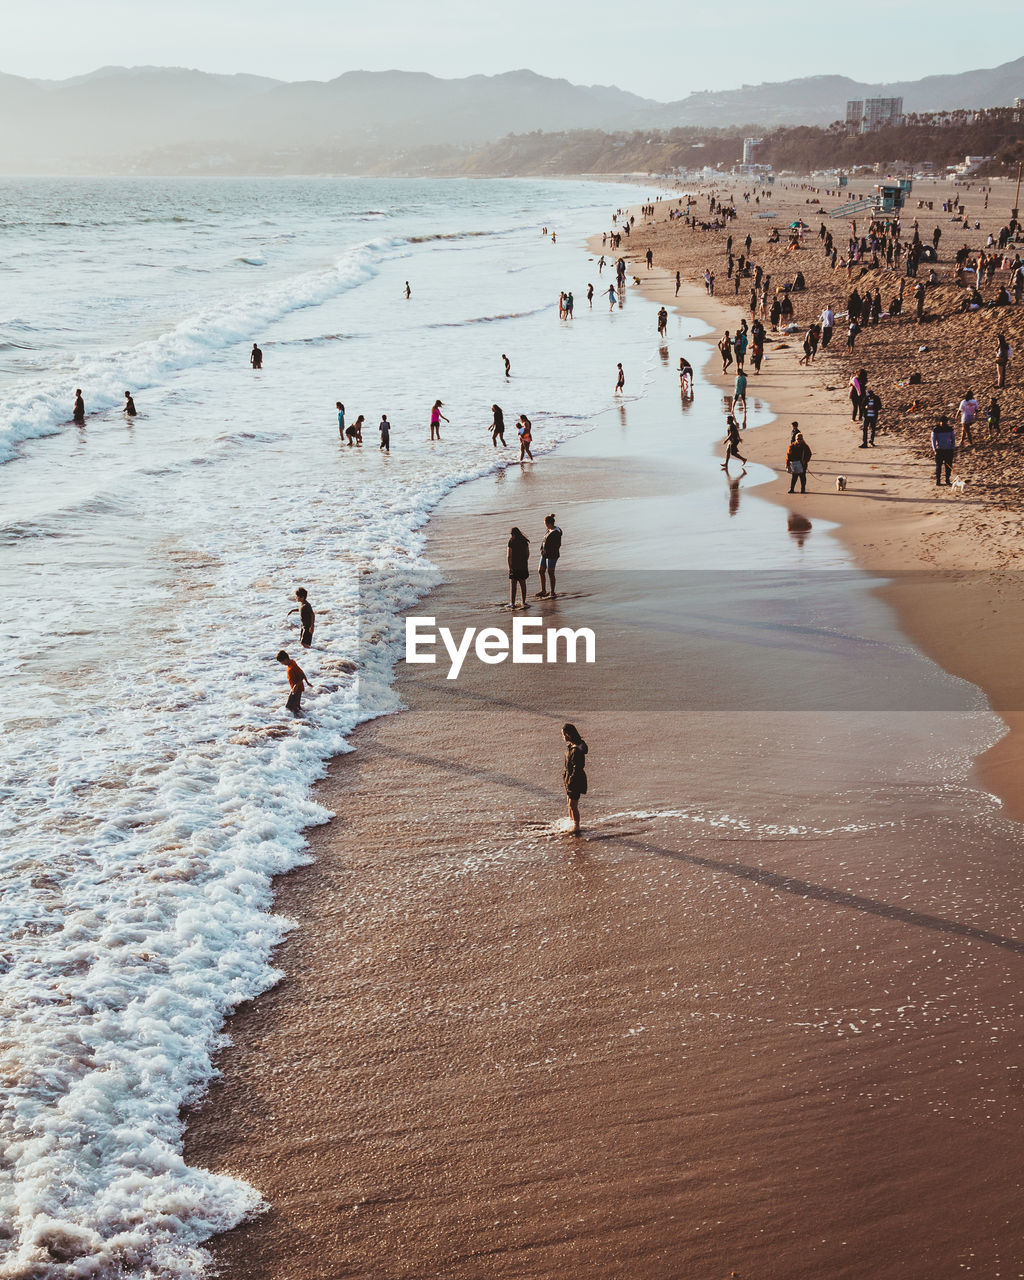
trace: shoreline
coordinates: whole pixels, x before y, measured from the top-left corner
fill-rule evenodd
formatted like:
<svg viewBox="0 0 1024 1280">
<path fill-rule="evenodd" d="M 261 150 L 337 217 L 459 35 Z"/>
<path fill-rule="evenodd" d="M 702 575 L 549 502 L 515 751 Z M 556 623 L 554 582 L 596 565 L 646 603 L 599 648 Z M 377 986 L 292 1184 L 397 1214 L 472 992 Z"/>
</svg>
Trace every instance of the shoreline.
<svg viewBox="0 0 1024 1280">
<path fill-rule="evenodd" d="M 1015 599 L 1012 580 L 1001 581 L 994 575 L 1012 568 L 1019 551 L 1007 539 L 1011 524 L 1005 507 L 973 495 L 954 501 L 947 490 L 936 496 L 929 468 L 904 440 L 882 430 L 875 450 L 859 454 L 859 427 L 845 414 L 845 373 L 817 362 L 812 370 L 798 366 L 801 336 L 769 333 L 760 377 L 748 370 L 748 397 L 764 394 L 773 415 L 770 421 L 743 434 L 748 457 L 777 471 L 777 481 L 755 486 L 759 497 L 812 520 L 824 519 L 836 526 L 834 534 L 866 572 L 901 575 L 878 587 L 878 594 L 892 607 L 906 636 L 944 670 L 980 689 L 1007 732 L 975 760 L 974 775 L 982 787 L 998 797 L 1009 817 L 1024 822 L 1024 678 L 1007 659 L 1024 622 L 1024 612 Z M 716 369 L 715 339 L 726 327 L 733 333 L 746 308 L 706 292 L 684 276 L 678 298 L 668 267 L 642 273 L 639 291 L 650 299 L 707 324 L 713 332 L 694 340 L 709 344 L 704 376 L 726 394 L 732 391 L 734 367 L 725 376 Z M 791 420 L 799 420 L 815 453 L 807 494 L 790 495 L 785 489 L 783 465 Z M 996 524 L 999 538 L 981 539 L 970 517 Z M 845 493 L 836 492 L 833 484 L 840 473 L 848 479 Z M 595 256 L 603 252 L 599 237 L 591 237 L 588 245 Z M 978 563 L 984 554 L 994 554 L 995 563 Z M 929 575 L 927 592 L 921 590 L 921 574 Z M 942 539 L 941 555 L 934 548 L 935 539 Z"/>
</svg>

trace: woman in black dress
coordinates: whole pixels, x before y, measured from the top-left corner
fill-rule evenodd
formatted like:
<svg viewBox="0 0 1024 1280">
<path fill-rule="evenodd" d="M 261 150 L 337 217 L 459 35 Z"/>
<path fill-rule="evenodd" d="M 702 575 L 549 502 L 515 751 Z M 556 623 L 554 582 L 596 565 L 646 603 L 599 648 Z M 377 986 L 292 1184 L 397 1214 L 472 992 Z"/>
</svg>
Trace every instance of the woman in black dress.
<svg viewBox="0 0 1024 1280">
<path fill-rule="evenodd" d="M 562 726 L 562 737 L 566 745 L 566 755 L 563 779 L 566 790 L 569 816 L 573 824 L 572 833 L 577 835 L 580 831 L 579 798 L 587 793 L 587 778 L 584 766 L 588 748 L 574 724 L 567 723 Z"/>
<path fill-rule="evenodd" d="M 518 527 L 512 527 L 507 547 L 507 557 L 510 585 L 510 605 L 513 610 L 516 606 L 517 586 L 521 592 L 522 598 L 522 607 L 526 607 L 526 589 L 529 572 L 529 540 Z"/>
</svg>

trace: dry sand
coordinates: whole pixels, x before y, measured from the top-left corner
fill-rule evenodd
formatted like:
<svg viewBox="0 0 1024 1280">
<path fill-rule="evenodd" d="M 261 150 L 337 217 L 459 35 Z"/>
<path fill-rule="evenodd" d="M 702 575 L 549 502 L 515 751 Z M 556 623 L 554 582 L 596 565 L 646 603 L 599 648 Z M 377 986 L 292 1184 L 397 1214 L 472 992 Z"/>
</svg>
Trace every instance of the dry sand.
<svg viewBox="0 0 1024 1280">
<path fill-rule="evenodd" d="M 1018 831 L 984 795 L 957 781 L 955 762 L 992 731 L 985 717 L 948 713 L 629 710 L 594 703 L 579 721 L 593 749 L 583 840 L 559 830 L 560 721 L 576 715 L 577 690 L 538 695 L 517 669 L 451 690 L 435 672 L 408 669 L 399 684 L 411 710 L 358 731 L 353 754 L 335 761 L 318 797 L 339 816 L 310 837 L 315 863 L 281 879 L 277 907 L 300 924 L 276 956 L 285 980 L 233 1020 L 223 1076 L 187 1129 L 186 1158 L 249 1178 L 270 1201 L 267 1214 L 214 1243 L 215 1258 L 228 1278 L 431 1277 L 858 1277 L 1024 1274 L 1019 1153 L 1022 952 Z M 680 507 L 688 469 L 653 395 L 522 474 L 476 481 L 448 499 L 431 524 L 430 555 L 448 568 L 484 568 L 511 525 L 555 508 L 575 547 L 616 546 L 648 563 L 678 564 L 669 504 Z M 778 466 L 791 415 L 801 419 L 815 448 L 814 492 L 791 507 L 806 525 L 843 515 L 843 537 L 881 568 L 934 563 L 910 549 L 932 528 L 970 559 L 969 507 L 927 494 L 922 463 L 888 437 L 859 469 L 834 400 L 773 351 L 758 387 L 784 420 L 747 435 L 744 448 Z M 563 560 L 561 602 L 534 607 L 564 623 L 611 626 L 617 603 L 578 590 L 583 573 L 604 567 L 578 550 Z M 444 618 L 480 621 L 480 580 L 455 573 L 430 604 Z M 632 657 L 657 706 L 658 673 L 649 658 L 668 652 L 679 619 L 668 608 Z M 951 604 L 966 663 L 980 640 Z M 713 636 L 694 667 L 720 680 Z M 839 468 L 851 478 L 846 496 L 827 491 Z M 931 590 L 919 615 L 925 632 L 935 612 Z M 652 526 L 639 513 L 653 502 L 664 519 Z"/>
</svg>

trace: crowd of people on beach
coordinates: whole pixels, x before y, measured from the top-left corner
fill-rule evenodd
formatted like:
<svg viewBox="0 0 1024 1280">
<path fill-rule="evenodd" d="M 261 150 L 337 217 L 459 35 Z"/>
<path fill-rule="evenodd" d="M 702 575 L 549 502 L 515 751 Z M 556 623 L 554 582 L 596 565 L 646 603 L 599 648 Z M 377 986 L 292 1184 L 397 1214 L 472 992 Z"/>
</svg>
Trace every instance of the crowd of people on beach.
<svg viewBox="0 0 1024 1280">
<path fill-rule="evenodd" d="M 768 264 L 757 261 L 753 230 L 742 239 L 735 229 L 740 201 L 713 190 L 700 197 L 688 194 L 673 201 L 668 221 L 680 220 L 692 232 L 714 232 L 735 297 L 747 284 L 750 325 L 744 316 L 737 331 L 725 330 L 717 342 L 724 374 L 736 373 L 727 420 L 725 470 L 733 457 L 742 462 L 738 435 L 745 425 L 747 359 L 755 376 L 761 371 L 767 332 L 778 342 L 791 334 L 801 334 L 800 366 L 810 367 L 831 345 L 838 327 L 845 334 L 844 354 L 853 356 L 863 335 L 888 322 L 929 324 L 932 290 L 951 284 L 961 291 L 960 313 L 1018 306 L 1024 303 L 1024 228 L 1014 214 L 988 236 L 983 249 L 971 249 L 966 242 L 953 254 L 945 278 L 940 273 L 941 226 L 925 234 L 918 218 L 899 208 L 873 212 L 863 226 L 851 218 L 844 241 L 821 219 L 817 237 L 827 270 L 847 279 L 841 310 L 831 302 L 798 323 L 797 308 L 807 286 L 804 270 L 788 270 L 783 282 L 774 284 Z M 938 414 L 931 435 L 937 483 L 950 483 L 946 467 L 957 451 L 978 444 L 975 424 L 982 412 L 972 392 L 966 390 L 955 413 Z M 861 367 L 850 377 L 848 390 L 852 419 L 861 429 L 860 449 L 873 448 L 882 429 L 883 401 L 877 385 L 868 385 L 868 371 Z M 802 437 L 791 441 L 785 457 L 791 492 L 806 487 L 811 448 Z M 1009 325 L 994 341 L 995 391 L 1006 388 L 1014 354 Z M 970 221 L 959 193 L 941 204 L 963 230 L 980 230 L 981 222 Z M 1002 407 L 994 394 L 983 412 L 990 442 L 1000 439 Z M 805 233 L 812 233 L 809 224 L 798 217 L 791 225 L 788 250 L 797 254 L 806 250 Z M 716 295 L 716 264 L 709 260 L 697 275 L 709 297 Z M 783 244 L 776 227 L 765 236 L 765 247 Z M 899 385 L 921 385 L 921 374 L 912 372 Z M 649 205 L 645 219 L 657 219 L 659 208 Z M 637 251 L 650 264 L 651 247 Z M 992 286 L 987 300 L 981 295 L 981 285 Z M 769 191 L 761 191 L 752 198 L 772 199 Z M 682 272 L 674 270 L 677 297 Z M 743 192 L 743 204 L 750 204 L 752 192 Z M 909 413 L 920 412 L 917 401 L 911 402 Z M 908 298 L 912 308 L 907 316 L 903 307 Z M 892 280 L 891 292 L 886 289 L 885 276 Z M 990 192 L 983 187 L 986 210 Z"/>
</svg>

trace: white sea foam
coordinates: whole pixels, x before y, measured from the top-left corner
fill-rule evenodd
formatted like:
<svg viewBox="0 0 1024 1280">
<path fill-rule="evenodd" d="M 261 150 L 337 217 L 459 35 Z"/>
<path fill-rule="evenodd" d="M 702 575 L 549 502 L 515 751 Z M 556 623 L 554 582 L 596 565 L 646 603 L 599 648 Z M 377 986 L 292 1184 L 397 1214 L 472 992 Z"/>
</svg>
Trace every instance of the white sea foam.
<svg viewBox="0 0 1024 1280">
<path fill-rule="evenodd" d="M 220 223 L 205 209 L 211 187 L 166 186 L 166 206 L 147 210 L 146 259 L 164 263 L 132 281 L 139 295 L 126 301 L 116 291 L 128 272 L 113 243 L 80 281 L 29 252 L 39 313 L 18 302 L 26 329 L 45 351 L 90 348 L 45 384 L 16 369 L 3 400 L 4 455 L 67 419 L 67 374 L 86 389 L 89 409 L 114 408 L 131 387 L 143 413 L 129 433 L 114 417 L 23 451 L 6 467 L 2 632 L 11 655 L 0 677 L 7 724 L 0 741 L 0 1064 L 0 1278 L 200 1277 L 206 1239 L 260 1208 L 257 1189 L 184 1165 L 179 1108 L 204 1092 L 227 1013 L 277 980 L 270 953 L 289 923 L 271 914 L 271 877 L 305 859 L 304 828 L 327 819 L 309 788 L 360 720 L 396 710 L 392 668 L 403 647 L 397 617 L 437 580 L 422 556 L 422 526 L 436 502 L 457 483 L 500 464 L 485 429 L 494 396 L 532 410 L 538 458 L 609 404 L 611 352 L 632 351 L 639 370 L 650 347 L 600 317 L 586 349 L 552 344 L 551 267 L 519 274 L 511 297 L 494 298 L 506 259 L 533 251 L 535 222 L 550 221 L 553 189 L 486 186 L 495 211 L 470 215 L 458 207 L 459 189 L 441 184 L 426 207 L 374 242 L 337 248 L 345 187 L 297 186 L 285 226 L 315 225 L 316 235 L 268 234 L 259 288 L 252 287 L 226 248 L 241 241 L 226 186 Z M 295 584 L 309 583 L 319 615 L 316 649 L 300 658 L 315 687 L 302 721 L 286 715 L 275 649 L 296 639 L 284 616 Z M 349 404 L 386 402 L 395 426 L 391 457 L 378 455 L 370 413 L 364 449 L 339 449 L 332 408 L 339 383 Z M 430 449 L 424 411 L 438 385 L 452 418 L 442 449 Z M 78 284 L 93 302 L 88 329 L 66 324 L 60 292 Z M 355 186 L 347 208 L 386 209 L 395 184 Z M 522 245 L 487 236 L 522 208 L 528 193 Z M 572 186 L 584 231 L 605 195 Z M 243 345 L 258 335 L 268 357 L 262 376 L 248 373 Z M 132 262 L 139 261 L 113 185 L 109 209 Z M 210 241 L 187 240 L 194 270 L 182 273 L 180 243 L 197 225 Z M 508 348 L 516 359 L 515 392 L 505 383 L 498 353 Z M 579 251 L 558 246 L 558 271 L 579 271 Z M 433 239 L 430 228 L 448 225 L 482 233 Z M 281 184 L 263 184 L 253 205 L 280 198 Z M 416 277 L 411 310 L 401 287 L 407 275 Z M 104 341 L 126 328 L 138 343 Z"/>
</svg>

